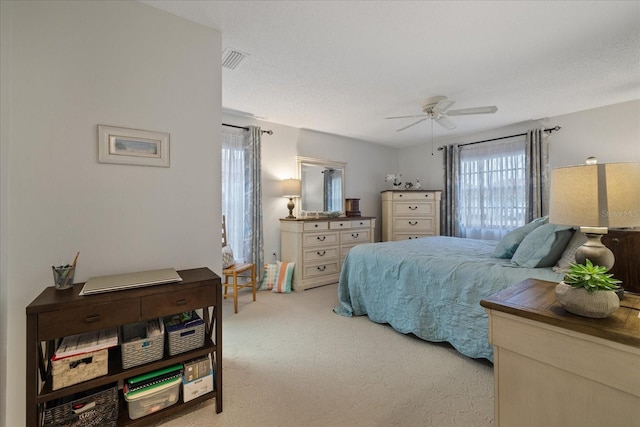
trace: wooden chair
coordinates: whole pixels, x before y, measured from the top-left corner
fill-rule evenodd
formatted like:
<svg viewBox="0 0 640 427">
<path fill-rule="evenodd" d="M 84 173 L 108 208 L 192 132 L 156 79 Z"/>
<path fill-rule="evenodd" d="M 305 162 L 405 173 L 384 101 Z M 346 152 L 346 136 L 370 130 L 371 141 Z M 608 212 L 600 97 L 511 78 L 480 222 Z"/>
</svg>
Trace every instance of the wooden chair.
<svg viewBox="0 0 640 427">
<path fill-rule="evenodd" d="M 256 271 L 255 264 L 251 263 L 236 263 L 222 270 L 222 273 L 224 277 L 224 291 L 223 298 L 226 299 L 229 286 L 233 286 L 234 312 L 238 313 L 238 290 L 247 287 L 251 287 L 253 292 L 253 301 L 256 301 L 257 286 L 256 279 Z M 227 239 L 226 220 L 223 214 L 222 221 L 222 247 L 227 246 Z M 231 283 L 229 283 L 229 279 L 233 279 Z M 238 281 L 242 279 L 242 284 Z"/>
</svg>

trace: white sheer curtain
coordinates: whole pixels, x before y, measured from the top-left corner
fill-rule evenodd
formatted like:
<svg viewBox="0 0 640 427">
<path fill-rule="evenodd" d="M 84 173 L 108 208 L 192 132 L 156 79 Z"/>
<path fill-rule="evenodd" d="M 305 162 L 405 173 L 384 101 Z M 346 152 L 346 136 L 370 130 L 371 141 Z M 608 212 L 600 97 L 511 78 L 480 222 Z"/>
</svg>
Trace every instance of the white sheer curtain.
<svg viewBox="0 0 640 427">
<path fill-rule="evenodd" d="M 527 217 L 527 182 L 526 142 L 524 137 L 516 137 L 500 143 L 469 145 L 460 148 L 458 177 L 458 211 L 461 237 L 490 240 L 499 240 L 509 231 L 524 224 Z"/>
<path fill-rule="evenodd" d="M 245 261 L 244 244 L 245 238 L 244 234 L 245 190 L 245 133 L 243 129 L 223 128 L 222 155 L 222 213 L 226 217 L 228 245 L 233 249 L 235 259 L 240 262 Z"/>
</svg>

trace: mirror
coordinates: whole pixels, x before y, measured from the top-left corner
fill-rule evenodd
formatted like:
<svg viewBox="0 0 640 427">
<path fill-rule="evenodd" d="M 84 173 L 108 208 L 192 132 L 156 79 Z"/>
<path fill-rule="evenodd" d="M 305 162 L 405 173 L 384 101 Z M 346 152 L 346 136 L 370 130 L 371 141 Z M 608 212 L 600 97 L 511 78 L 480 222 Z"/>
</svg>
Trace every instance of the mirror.
<svg viewBox="0 0 640 427">
<path fill-rule="evenodd" d="M 337 211 L 344 212 L 344 176 L 346 163 L 296 156 L 298 167 L 298 175 L 302 183 L 301 210 L 309 212 L 328 212 Z"/>
</svg>

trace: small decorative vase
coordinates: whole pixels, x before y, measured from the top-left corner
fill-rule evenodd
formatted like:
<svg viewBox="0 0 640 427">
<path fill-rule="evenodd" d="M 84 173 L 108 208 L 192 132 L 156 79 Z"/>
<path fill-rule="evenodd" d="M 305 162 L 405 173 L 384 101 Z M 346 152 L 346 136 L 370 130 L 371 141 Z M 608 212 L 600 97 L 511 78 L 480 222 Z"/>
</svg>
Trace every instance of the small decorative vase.
<svg viewBox="0 0 640 427">
<path fill-rule="evenodd" d="M 569 312 L 586 317 L 595 318 L 606 318 L 618 309 L 620 301 L 618 297 L 614 291 L 601 290 L 590 292 L 583 288 L 575 288 L 561 281 L 555 288 L 556 299 Z"/>
<path fill-rule="evenodd" d="M 393 184 L 393 188 L 394 190 L 398 190 L 402 188 L 401 184 Z"/>
</svg>

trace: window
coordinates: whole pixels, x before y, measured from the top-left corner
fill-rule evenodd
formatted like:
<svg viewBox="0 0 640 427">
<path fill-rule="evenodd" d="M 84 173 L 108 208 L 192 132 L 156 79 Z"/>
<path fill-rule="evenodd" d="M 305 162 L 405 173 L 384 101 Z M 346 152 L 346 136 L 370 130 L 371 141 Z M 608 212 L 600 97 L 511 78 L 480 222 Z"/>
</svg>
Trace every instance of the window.
<svg viewBox="0 0 640 427">
<path fill-rule="evenodd" d="M 460 151 L 459 186 L 458 201 L 461 236 L 475 239 L 498 240 L 511 230 L 524 224 L 526 218 L 527 178 L 524 136 L 497 144 L 481 144 L 462 147 Z"/>
<path fill-rule="evenodd" d="M 245 190 L 245 164 L 244 137 L 242 129 L 225 130 L 223 132 L 222 155 L 222 212 L 226 219 L 227 229 L 227 240 L 229 245 L 233 250 L 235 259 L 243 263 L 246 258 L 246 252 L 244 246 L 245 238 L 244 234 Z"/>
</svg>

